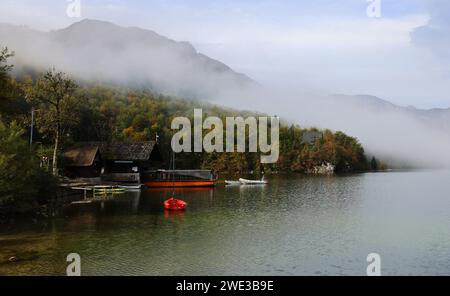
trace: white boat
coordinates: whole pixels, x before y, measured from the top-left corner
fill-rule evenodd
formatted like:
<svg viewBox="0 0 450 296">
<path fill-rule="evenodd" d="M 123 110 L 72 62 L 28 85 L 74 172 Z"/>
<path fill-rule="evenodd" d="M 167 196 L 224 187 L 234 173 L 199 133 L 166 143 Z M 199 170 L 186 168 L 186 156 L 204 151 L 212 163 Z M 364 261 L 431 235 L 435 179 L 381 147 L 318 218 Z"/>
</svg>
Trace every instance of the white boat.
<svg viewBox="0 0 450 296">
<path fill-rule="evenodd" d="M 262 180 L 249 180 L 241 178 L 240 180 L 239 178 L 239 181 L 241 185 L 257 185 L 268 184 L 268 181 L 263 178 Z"/>
<path fill-rule="evenodd" d="M 227 180 L 226 179 L 225 184 L 230 186 L 233 185 L 239 185 L 242 183 L 239 181 L 231 181 Z"/>
</svg>

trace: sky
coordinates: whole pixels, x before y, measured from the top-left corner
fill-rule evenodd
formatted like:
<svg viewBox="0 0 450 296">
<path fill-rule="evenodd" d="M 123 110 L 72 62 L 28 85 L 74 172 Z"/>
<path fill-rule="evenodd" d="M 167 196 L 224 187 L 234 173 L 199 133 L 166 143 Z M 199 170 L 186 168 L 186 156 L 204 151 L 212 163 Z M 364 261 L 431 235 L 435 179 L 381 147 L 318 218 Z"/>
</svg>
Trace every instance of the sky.
<svg viewBox="0 0 450 296">
<path fill-rule="evenodd" d="M 44 31 L 59 29 L 86 18 L 110 21 L 122 26 L 135 26 L 152 30 L 176 40 L 190 42 L 201 52 L 230 66 L 237 71 L 242 72 L 264 85 L 324 94 L 366 94 L 375 95 L 399 105 L 423 108 L 450 108 L 450 0 L 380 0 L 381 6 L 379 17 L 369 17 L 366 10 L 370 4 L 367 0 L 222 0 L 185 0 L 81 0 L 81 17 L 70 18 L 65 11 L 70 2 L 65 0 L 1 0 L 0 22 L 24 25 Z"/>
</svg>

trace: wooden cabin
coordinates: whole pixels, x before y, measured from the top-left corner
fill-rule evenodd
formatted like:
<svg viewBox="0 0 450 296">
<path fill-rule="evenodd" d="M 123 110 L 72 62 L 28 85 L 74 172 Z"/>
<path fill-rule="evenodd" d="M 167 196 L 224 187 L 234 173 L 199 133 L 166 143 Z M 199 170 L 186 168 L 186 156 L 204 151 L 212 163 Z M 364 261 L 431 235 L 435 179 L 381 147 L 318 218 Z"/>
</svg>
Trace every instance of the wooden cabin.
<svg viewBox="0 0 450 296">
<path fill-rule="evenodd" d="M 104 171 L 103 178 L 108 181 L 123 182 L 140 183 L 140 174 L 141 172 L 157 168 L 161 165 L 162 157 L 161 157 L 157 143 L 153 141 L 146 142 L 124 142 L 102 143 L 96 143 L 104 160 Z"/>
<path fill-rule="evenodd" d="M 79 148 L 73 148 L 67 151 L 75 154 L 75 151 L 97 151 L 98 155 L 101 160 L 101 177 L 106 181 L 119 182 L 140 183 L 140 172 L 157 169 L 161 166 L 162 160 L 158 145 L 155 141 L 149 141 L 147 142 L 114 142 L 110 143 L 104 142 L 97 142 L 79 143 Z M 73 165 L 70 167 L 75 172 Z"/>
<path fill-rule="evenodd" d="M 64 154 L 64 168 L 65 176 L 72 178 L 95 178 L 100 177 L 103 164 L 102 163 L 102 159 L 98 147 L 94 146 L 91 147 L 87 146 L 83 147 L 67 149 Z"/>
<path fill-rule="evenodd" d="M 303 133 L 302 140 L 301 144 L 308 144 L 312 145 L 318 140 L 319 140 L 323 139 L 323 133 L 318 131 L 306 131 Z"/>
</svg>

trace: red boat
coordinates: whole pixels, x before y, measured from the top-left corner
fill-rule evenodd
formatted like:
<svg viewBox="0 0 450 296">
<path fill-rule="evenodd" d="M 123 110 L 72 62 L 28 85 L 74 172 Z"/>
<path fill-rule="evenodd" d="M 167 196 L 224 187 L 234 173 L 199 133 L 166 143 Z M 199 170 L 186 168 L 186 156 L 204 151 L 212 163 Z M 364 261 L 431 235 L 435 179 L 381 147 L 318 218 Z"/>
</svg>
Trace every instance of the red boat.
<svg viewBox="0 0 450 296">
<path fill-rule="evenodd" d="M 187 203 L 181 200 L 176 199 L 174 198 L 170 198 L 164 202 L 164 206 L 166 210 L 175 211 L 181 211 L 186 209 L 187 205 Z"/>
</svg>

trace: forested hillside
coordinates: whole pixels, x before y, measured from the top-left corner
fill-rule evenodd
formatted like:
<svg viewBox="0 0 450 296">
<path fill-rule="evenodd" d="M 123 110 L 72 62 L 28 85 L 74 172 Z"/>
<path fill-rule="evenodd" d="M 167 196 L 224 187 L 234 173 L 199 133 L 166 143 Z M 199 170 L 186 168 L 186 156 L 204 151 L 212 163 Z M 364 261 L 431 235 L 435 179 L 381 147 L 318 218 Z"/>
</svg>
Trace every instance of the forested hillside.
<svg viewBox="0 0 450 296">
<path fill-rule="evenodd" d="M 71 128 L 70 136 L 65 140 L 69 142 L 86 141 L 111 141 L 115 140 L 136 141 L 154 140 L 158 134 L 166 160 L 170 151 L 170 142 L 173 132 L 170 128 L 172 119 L 177 116 L 184 116 L 193 119 L 193 108 L 202 108 L 204 117 L 211 116 L 217 116 L 225 122 L 225 118 L 240 116 L 245 117 L 262 115 L 253 112 L 228 109 L 202 102 L 163 96 L 147 91 L 139 91 L 104 85 L 88 85 L 80 88 L 79 96 L 84 98 L 85 105 L 80 106 L 80 121 Z M 348 136 L 341 132 L 323 131 L 323 138 L 311 143 L 302 143 L 303 134 L 311 129 L 303 129 L 298 126 L 282 124 L 280 130 L 280 158 L 278 163 L 266 166 L 265 170 L 278 171 L 306 172 L 314 166 L 327 162 L 335 165 L 337 171 L 346 171 L 363 170 L 368 167 L 363 148 L 357 139 Z M 183 168 L 209 168 L 222 172 L 241 172 L 258 171 L 262 169 L 259 155 L 254 153 L 222 153 L 218 154 L 198 153 L 177 156 L 179 165 Z"/>
</svg>

